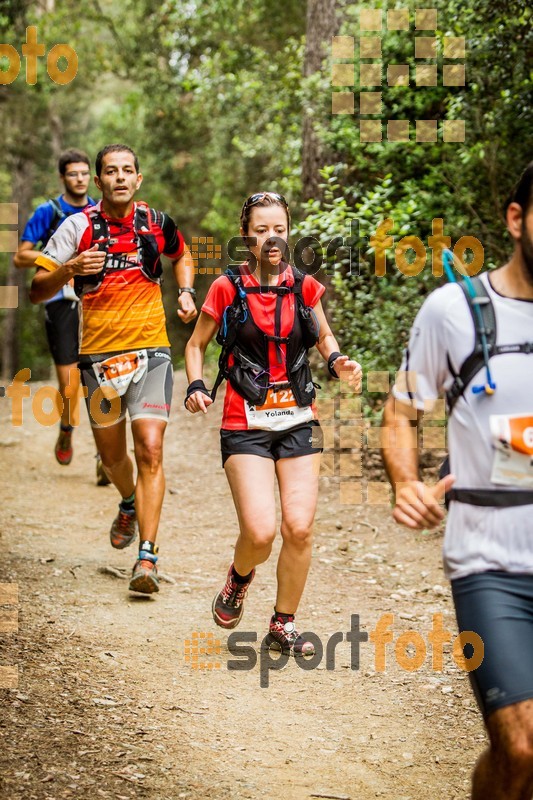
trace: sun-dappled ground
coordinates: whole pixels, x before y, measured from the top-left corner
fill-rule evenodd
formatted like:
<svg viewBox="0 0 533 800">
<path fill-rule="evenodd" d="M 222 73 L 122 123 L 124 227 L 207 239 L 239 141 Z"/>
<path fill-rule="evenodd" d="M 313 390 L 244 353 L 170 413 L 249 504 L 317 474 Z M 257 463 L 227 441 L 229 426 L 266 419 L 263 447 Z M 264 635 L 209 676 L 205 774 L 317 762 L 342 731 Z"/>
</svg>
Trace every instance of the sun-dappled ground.
<svg viewBox="0 0 533 800">
<path fill-rule="evenodd" d="M 248 634 L 250 652 L 237 658 L 228 651 L 228 635 L 212 624 L 211 599 L 225 577 L 235 539 L 236 519 L 218 452 L 218 427 L 221 403 L 206 417 L 190 417 L 183 408 L 184 374 L 177 373 L 175 402 L 165 444 L 167 488 L 160 532 L 160 566 L 167 579 L 155 598 L 128 597 L 126 575 L 136 553 L 112 551 L 107 535 L 117 502 L 115 488 L 94 485 L 94 446 L 85 416 L 74 437 L 75 455 L 70 468 L 59 467 L 52 456 L 56 430 L 37 425 L 28 408 L 22 427 L 11 427 L 7 399 L 0 399 L 2 486 L 0 516 L 4 591 L 0 619 L 0 666 L 18 669 L 18 687 L 1 689 L 1 800 L 55 800 L 59 798 L 241 799 L 274 796 L 297 800 L 315 797 L 405 800 L 467 798 L 471 768 L 485 741 L 466 673 L 455 665 L 450 645 L 444 646 L 443 671 L 434 671 L 428 635 L 436 613 L 456 637 L 452 603 L 440 566 L 440 535 L 412 534 L 393 525 L 387 506 L 340 505 L 337 478 L 322 478 L 313 565 L 298 617 L 300 627 L 318 635 L 325 651 L 312 670 L 292 660 L 281 670 L 270 669 L 261 643 L 272 608 L 275 585 L 275 557 L 259 568 L 239 631 Z M 379 650 L 373 641 L 348 642 L 345 635 L 351 628 L 370 633 L 387 613 L 393 641 L 385 645 L 385 670 L 377 670 Z M 421 635 L 416 651 L 406 650 L 408 629 Z M 427 655 L 417 671 L 404 668 L 423 656 Z M 337 633 L 338 642 L 333 665 L 333 635 Z M 4 686 L 14 672 L 3 669 Z M 242 669 L 227 669 L 232 660 Z"/>
</svg>

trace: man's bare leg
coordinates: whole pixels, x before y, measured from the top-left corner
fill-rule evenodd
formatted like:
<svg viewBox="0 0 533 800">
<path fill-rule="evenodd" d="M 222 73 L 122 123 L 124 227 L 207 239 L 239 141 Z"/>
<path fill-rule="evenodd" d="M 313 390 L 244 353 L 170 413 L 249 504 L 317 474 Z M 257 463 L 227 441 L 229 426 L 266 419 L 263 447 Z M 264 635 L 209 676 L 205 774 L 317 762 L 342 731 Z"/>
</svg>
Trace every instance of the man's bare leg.
<svg viewBox="0 0 533 800">
<path fill-rule="evenodd" d="M 116 424 L 105 428 L 93 428 L 94 439 L 107 473 L 109 477 L 120 493 L 123 498 L 131 497 L 135 489 L 133 477 L 133 463 L 127 452 L 126 425 L 127 420 L 123 419 Z"/>
<path fill-rule="evenodd" d="M 490 746 L 480 757 L 474 770 L 472 786 L 472 800 L 531 800 L 533 796 L 533 700 L 528 700 L 499 709 L 491 714 L 486 723 L 490 739 Z"/>
<path fill-rule="evenodd" d="M 136 508 L 141 539 L 155 543 L 165 490 L 165 480 L 163 470 L 163 438 L 167 423 L 163 420 L 153 419 L 139 419 L 132 422 L 132 429 L 138 474 L 135 491 L 136 497 Z"/>
<path fill-rule="evenodd" d="M 64 426 L 70 425 L 75 426 L 79 425 L 79 407 L 78 396 L 80 381 L 80 377 L 77 364 L 61 365 L 55 365 L 59 388 L 59 390 L 63 403 L 61 418 L 61 424 Z M 73 399 L 71 403 L 65 391 L 70 386 L 69 394 Z"/>
</svg>

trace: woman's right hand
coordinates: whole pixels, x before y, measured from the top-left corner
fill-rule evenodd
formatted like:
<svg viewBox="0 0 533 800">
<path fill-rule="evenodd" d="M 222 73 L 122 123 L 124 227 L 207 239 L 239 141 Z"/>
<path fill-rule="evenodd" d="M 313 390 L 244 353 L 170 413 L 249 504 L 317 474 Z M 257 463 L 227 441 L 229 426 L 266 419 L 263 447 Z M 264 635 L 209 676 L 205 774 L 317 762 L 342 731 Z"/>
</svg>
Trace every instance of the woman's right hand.
<svg viewBox="0 0 533 800">
<path fill-rule="evenodd" d="M 190 413 L 196 413 L 200 411 L 207 414 L 207 409 L 214 401 L 202 391 L 196 391 L 188 397 L 185 406 Z"/>
</svg>

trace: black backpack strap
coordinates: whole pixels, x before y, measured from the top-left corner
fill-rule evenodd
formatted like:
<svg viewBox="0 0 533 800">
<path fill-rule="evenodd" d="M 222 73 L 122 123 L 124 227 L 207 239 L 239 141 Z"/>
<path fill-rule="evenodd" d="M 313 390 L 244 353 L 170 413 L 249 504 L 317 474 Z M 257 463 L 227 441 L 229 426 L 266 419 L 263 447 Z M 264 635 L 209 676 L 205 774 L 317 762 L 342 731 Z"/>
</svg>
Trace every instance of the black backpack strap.
<svg viewBox="0 0 533 800">
<path fill-rule="evenodd" d="M 43 248 L 57 229 L 62 221 L 64 219 L 68 216 L 59 203 L 58 199 L 52 198 L 47 201 L 53 210 L 53 215 L 44 239 L 42 244 Z"/>
<path fill-rule="evenodd" d="M 496 345 L 493 351 L 493 355 L 511 354 L 516 353 L 533 354 L 533 342 L 526 341 L 521 343 L 514 344 L 500 345 Z"/>
<path fill-rule="evenodd" d="M 98 211 L 91 214 L 89 218 L 92 226 L 91 248 L 95 244 L 99 244 L 99 250 L 107 250 L 109 245 L 109 229 L 106 220 Z"/>
<path fill-rule="evenodd" d="M 454 369 L 449 357 L 447 356 L 449 369 L 454 376 L 454 382 L 446 394 L 448 409 L 448 416 L 450 416 L 456 403 L 465 392 L 469 384 L 483 365 L 487 366 L 489 358 L 494 354 L 497 334 L 495 310 L 489 295 L 481 279 L 477 276 L 469 280 L 475 291 L 475 298 L 471 295 L 466 281 L 460 281 L 459 285 L 463 291 L 474 323 L 475 337 L 474 349 L 461 366 L 458 373 Z"/>
<path fill-rule="evenodd" d="M 267 291 L 270 293 L 275 294 L 279 296 L 284 296 L 293 293 L 293 286 L 288 286 L 281 285 L 279 286 L 269 286 Z M 242 287 L 244 292 L 247 294 L 265 294 L 265 286 L 259 286 Z"/>
<path fill-rule="evenodd" d="M 212 389 L 210 393 L 211 398 L 214 403 L 218 389 L 225 377 L 222 369 L 220 367 L 214 384 Z"/>
<path fill-rule="evenodd" d="M 59 219 L 62 219 L 67 216 L 66 212 L 64 211 L 59 202 L 58 199 L 52 198 L 49 201 L 49 203 L 52 207 L 54 211 L 54 215 Z"/>
<path fill-rule="evenodd" d="M 109 229 L 106 221 L 98 211 L 86 211 L 91 229 L 91 241 L 89 249 L 98 243 L 98 249 L 107 253 L 109 246 Z M 78 275 L 74 276 L 74 290 L 79 298 L 86 292 L 96 290 L 101 284 L 106 273 L 106 263 L 104 260 L 104 265 L 100 273 L 88 276 Z"/>
<path fill-rule="evenodd" d="M 143 203 L 137 203 L 135 207 L 134 228 L 137 234 L 143 227 L 147 229 L 144 233 L 151 231 L 152 228 L 155 224 L 162 228 L 164 221 L 164 213 L 154 208 L 149 207 Z"/>
<path fill-rule="evenodd" d="M 149 228 L 150 226 L 150 220 L 148 214 L 148 209 L 144 206 L 140 204 L 136 204 L 134 218 L 134 228 L 136 234 L 142 227 Z"/>
<path fill-rule="evenodd" d="M 297 299 L 303 301 L 303 282 L 305 278 L 305 274 L 295 267 L 293 265 L 292 269 L 294 281 L 294 284 L 292 288 L 293 293 L 296 295 Z"/>
<path fill-rule="evenodd" d="M 151 220 L 151 225 L 149 219 L 148 223 L 148 227 L 155 225 L 160 226 L 158 227 L 163 228 L 164 220 L 165 216 L 164 212 L 159 211 L 153 208 L 149 208 L 149 213 Z"/>
<path fill-rule="evenodd" d="M 247 287 L 243 286 L 242 278 L 240 270 L 238 268 L 234 272 L 231 268 L 227 268 L 224 274 L 231 282 L 235 289 L 235 296 L 232 304 L 238 306 L 247 311 L 248 307 L 246 301 L 246 294 L 250 293 Z"/>
<path fill-rule="evenodd" d="M 455 501 L 478 506 L 487 507 L 506 507 L 533 504 L 533 490 L 480 489 L 476 488 L 472 489 L 456 489 L 452 488 L 446 495 L 447 502 L 451 501 Z"/>
<path fill-rule="evenodd" d="M 226 376 L 228 358 L 236 338 L 236 327 L 239 321 L 245 321 L 248 313 L 248 308 L 245 289 L 242 285 L 242 278 L 239 268 L 235 270 L 227 268 L 224 274 L 235 288 L 235 295 L 231 304 L 224 309 L 222 322 L 217 335 L 217 342 L 222 346 L 218 362 L 219 370 L 210 394 L 214 402 L 219 387 Z M 227 315 L 231 317 L 227 321 Z"/>
</svg>

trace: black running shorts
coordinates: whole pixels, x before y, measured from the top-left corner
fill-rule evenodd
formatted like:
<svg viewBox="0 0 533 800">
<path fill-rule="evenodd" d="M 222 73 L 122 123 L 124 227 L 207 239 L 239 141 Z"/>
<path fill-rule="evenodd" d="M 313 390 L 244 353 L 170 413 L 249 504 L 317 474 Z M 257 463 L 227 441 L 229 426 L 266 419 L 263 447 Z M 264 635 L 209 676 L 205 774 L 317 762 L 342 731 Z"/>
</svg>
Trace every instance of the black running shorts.
<svg viewBox="0 0 533 800">
<path fill-rule="evenodd" d="M 138 382 L 131 382 L 126 391 L 116 402 L 120 401 L 120 408 L 118 413 L 113 410 L 109 400 L 102 398 L 99 404 L 94 400 L 96 408 L 91 408 L 91 398 L 99 387 L 93 364 L 121 354 L 117 352 L 94 355 L 85 355 L 81 357 L 79 365 L 82 383 L 88 390 L 86 401 L 91 426 L 95 428 L 104 428 L 116 424 L 125 418 L 127 410 L 131 421 L 138 419 L 160 419 L 168 422 L 171 404 L 173 384 L 173 371 L 169 347 L 159 348 L 145 348 L 148 356 L 148 367 Z M 110 414 L 109 422 L 105 420 L 105 414 Z M 97 420 L 92 412 L 98 415 Z"/>
<path fill-rule="evenodd" d="M 470 678 L 478 704 L 485 717 L 502 707 L 533 698 L 533 575 L 498 571 L 490 571 L 471 575 L 452 581 L 452 591 L 460 631 L 474 631 L 480 636 L 484 644 L 484 657 L 480 666 L 468 674 Z M 472 651 L 468 652 L 470 645 L 466 645 L 464 651 L 466 658 L 471 657 Z"/>
<path fill-rule="evenodd" d="M 314 454 L 322 452 L 322 431 L 318 421 L 314 420 L 306 424 L 282 431 L 246 430 L 231 430 L 221 429 L 220 434 L 221 442 L 222 466 L 230 456 L 236 454 L 251 454 L 275 460 Z"/>
<path fill-rule="evenodd" d="M 78 360 L 79 314 L 78 310 L 79 304 L 76 300 L 59 299 L 45 305 L 45 326 L 50 352 L 56 365 L 64 365 L 77 364 Z"/>
</svg>

